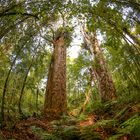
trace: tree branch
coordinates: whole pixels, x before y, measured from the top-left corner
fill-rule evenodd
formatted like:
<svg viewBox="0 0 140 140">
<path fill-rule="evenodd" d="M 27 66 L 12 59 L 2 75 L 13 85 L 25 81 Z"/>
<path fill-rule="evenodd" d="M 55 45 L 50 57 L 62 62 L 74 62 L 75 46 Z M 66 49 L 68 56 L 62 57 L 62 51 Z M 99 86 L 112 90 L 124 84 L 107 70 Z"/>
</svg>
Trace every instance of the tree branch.
<svg viewBox="0 0 140 140">
<path fill-rule="evenodd" d="M 12 13 L 0 13 L 0 17 L 9 16 L 13 15 L 17 15 L 28 16 L 33 17 L 37 19 L 39 19 L 37 15 L 32 14 L 28 13 L 14 12 L 10 12 Z"/>
</svg>

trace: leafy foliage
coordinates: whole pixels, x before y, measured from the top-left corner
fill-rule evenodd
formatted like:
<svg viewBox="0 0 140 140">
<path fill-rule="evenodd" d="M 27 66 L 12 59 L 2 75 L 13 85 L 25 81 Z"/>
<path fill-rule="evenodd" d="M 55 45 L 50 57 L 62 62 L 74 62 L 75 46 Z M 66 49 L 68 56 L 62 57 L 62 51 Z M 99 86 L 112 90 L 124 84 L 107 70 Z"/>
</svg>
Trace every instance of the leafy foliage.
<svg viewBox="0 0 140 140">
<path fill-rule="evenodd" d="M 0 126 L 7 128 L 14 129 L 13 124 L 22 119 L 26 119 L 30 116 L 42 118 L 43 114 L 44 94 L 46 89 L 46 85 L 53 48 L 53 40 L 64 35 L 67 49 L 80 46 L 79 54 L 77 58 L 71 58 L 71 56 L 67 56 L 67 85 L 68 113 L 70 117 L 66 116 L 61 120 L 52 122 L 52 124 L 54 131 L 49 133 L 39 127 L 31 126 L 33 133 L 43 139 L 48 139 L 53 140 L 58 139 L 92 139 L 103 139 L 103 137 L 110 140 L 122 139 L 124 136 L 128 139 L 139 139 L 140 121 L 139 113 L 140 105 L 140 56 L 140 17 L 139 0 L 76 0 L 78 1 L 70 0 L 52 0 L 48 1 L 28 0 L 1 0 L 0 3 L 0 100 L 0 113 Z M 98 88 L 98 81 L 94 69 L 98 64 L 95 65 L 95 55 L 91 55 L 85 45 L 80 29 L 83 26 L 85 26 L 85 30 L 91 33 L 96 32 L 100 47 L 106 62 L 107 67 L 114 82 L 116 90 L 117 97 L 114 101 L 110 101 L 103 103 L 101 101 Z M 80 121 L 86 121 L 88 114 L 93 114 L 95 116 L 94 125 L 83 127 L 82 128 L 77 125 Z M 71 50 L 75 53 L 75 48 Z"/>
<path fill-rule="evenodd" d="M 61 138 L 54 136 L 56 135 L 46 133 L 43 129 L 39 128 L 40 127 L 31 126 L 32 131 L 43 140 L 61 140 Z"/>
</svg>

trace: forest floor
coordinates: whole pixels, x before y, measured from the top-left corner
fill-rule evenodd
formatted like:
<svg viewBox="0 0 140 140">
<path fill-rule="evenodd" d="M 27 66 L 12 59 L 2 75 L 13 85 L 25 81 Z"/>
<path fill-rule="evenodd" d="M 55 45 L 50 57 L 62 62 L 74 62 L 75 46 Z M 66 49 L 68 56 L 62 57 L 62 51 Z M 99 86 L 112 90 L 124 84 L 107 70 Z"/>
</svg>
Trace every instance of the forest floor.
<svg viewBox="0 0 140 140">
<path fill-rule="evenodd" d="M 139 115 L 137 116 L 135 115 L 139 114 L 139 105 L 134 105 L 132 106 L 128 105 L 122 107 L 124 108 L 120 110 L 119 109 L 121 108 L 115 108 L 111 109 L 110 107 L 105 109 L 101 109 L 97 111 L 87 114 L 85 118 L 80 120 L 78 118 L 71 116 L 66 116 L 59 120 L 52 121 L 48 121 L 48 119 L 36 117 L 30 117 L 26 119 L 18 121 L 10 128 L 4 127 L 0 132 L 0 140 L 109 140 L 118 140 L 116 139 L 123 140 L 139 140 L 140 136 L 133 139 L 131 135 L 130 136 L 131 132 L 126 132 L 132 127 L 137 120 L 139 120 Z M 127 126 L 125 130 L 123 127 L 123 131 L 117 131 L 121 128 L 118 122 L 119 120 L 119 123 L 124 123 L 125 121 L 130 122 L 125 126 Z M 111 137 L 111 138 L 109 137 L 113 135 L 115 135 L 115 137 Z M 116 110 L 119 110 L 119 112 L 116 112 Z M 133 124 L 132 126 L 131 121 L 131 119 Z M 130 118 L 133 117 L 133 119 Z M 118 134 L 116 133 L 119 132 Z"/>
<path fill-rule="evenodd" d="M 42 139 L 38 134 L 33 131 L 32 127 L 34 127 L 39 128 L 43 130 L 49 134 L 53 133 L 54 130 L 55 132 L 54 124 L 52 124 L 56 122 L 49 121 L 45 119 L 41 119 L 33 117 L 31 117 L 25 120 L 22 120 L 16 123 L 12 129 L 11 130 L 5 129 L 2 130 L 0 134 L 2 140 L 12 139 L 21 140 L 42 140 Z M 95 124 L 96 119 L 96 115 L 89 114 L 86 118 L 87 119 L 79 121 L 73 120 L 71 118 L 70 122 L 62 124 L 66 127 L 68 126 L 72 126 L 74 125 L 77 130 L 82 131 L 82 128 L 85 127 L 91 126 Z M 98 132 L 100 131 L 101 135 L 105 138 L 106 137 L 102 131 L 102 130 L 97 130 Z M 77 138 L 71 138 L 74 139 L 79 139 Z M 61 124 L 58 124 L 56 121 L 57 125 L 59 125 Z M 65 140 L 67 139 L 65 136 Z M 52 140 L 54 139 L 53 137 Z M 49 139 L 51 140 L 51 138 Z"/>
</svg>

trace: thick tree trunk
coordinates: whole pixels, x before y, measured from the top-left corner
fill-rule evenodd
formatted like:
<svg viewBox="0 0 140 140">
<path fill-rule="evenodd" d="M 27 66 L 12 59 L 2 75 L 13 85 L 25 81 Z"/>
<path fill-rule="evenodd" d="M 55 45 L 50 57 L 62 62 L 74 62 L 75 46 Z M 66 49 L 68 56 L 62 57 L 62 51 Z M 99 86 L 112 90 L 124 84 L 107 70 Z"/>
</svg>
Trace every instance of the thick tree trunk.
<svg viewBox="0 0 140 140">
<path fill-rule="evenodd" d="M 95 63 L 95 67 L 94 68 L 95 74 L 97 78 L 99 91 L 101 96 L 101 98 L 103 102 L 115 98 L 116 94 L 115 86 L 114 85 L 111 74 L 109 72 L 106 65 L 105 58 L 104 59 L 103 54 L 98 42 L 96 35 L 96 33 L 94 33 L 94 38 L 92 44 L 94 56 Z"/>
<path fill-rule="evenodd" d="M 88 33 L 85 31 L 83 31 L 83 33 L 86 45 L 87 45 L 86 48 L 87 49 L 90 51 L 91 55 L 93 55 L 94 59 L 94 77 L 96 78 L 98 86 L 98 90 L 100 94 L 101 98 L 102 101 L 104 102 L 112 99 L 116 97 L 116 92 L 112 77 L 107 68 L 104 56 L 103 55 L 102 51 L 99 45 L 96 33 L 95 32 L 93 33 Z"/>
<path fill-rule="evenodd" d="M 66 98 L 66 48 L 64 38 L 62 35 L 61 37 L 56 39 L 54 42 L 54 51 L 52 57 L 50 66 L 49 71 L 47 84 L 46 91 L 45 100 L 44 109 L 44 113 L 47 117 L 51 117 L 51 119 L 58 118 L 64 113 L 66 113 L 66 105 L 67 107 Z"/>
</svg>

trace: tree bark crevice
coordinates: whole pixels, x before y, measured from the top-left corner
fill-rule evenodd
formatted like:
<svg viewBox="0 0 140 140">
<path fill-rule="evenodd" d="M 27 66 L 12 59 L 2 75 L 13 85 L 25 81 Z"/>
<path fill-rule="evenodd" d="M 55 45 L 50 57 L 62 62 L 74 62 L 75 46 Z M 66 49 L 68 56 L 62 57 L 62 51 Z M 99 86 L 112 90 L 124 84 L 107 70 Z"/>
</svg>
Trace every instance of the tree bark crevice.
<svg viewBox="0 0 140 140">
<path fill-rule="evenodd" d="M 105 59 L 103 55 L 103 53 L 99 45 L 96 33 L 96 31 L 92 32 L 88 32 L 83 29 L 83 34 L 85 42 L 89 49 L 88 50 L 93 57 L 94 61 L 94 65 L 93 70 L 95 74 L 96 79 L 98 84 L 98 92 L 100 93 L 101 101 L 104 102 L 111 100 L 115 98 L 116 98 L 116 92 L 115 87 L 111 74 L 108 69 L 106 63 Z"/>
<path fill-rule="evenodd" d="M 53 45 L 54 43 L 54 49 L 51 60 L 48 76 L 46 91 L 45 97 L 44 112 L 45 116 L 47 117 L 51 117 L 51 119 L 58 118 L 65 113 L 66 113 L 66 107 L 67 109 L 66 100 L 66 49 L 64 37 L 63 36 L 59 38 L 55 40 L 54 39 Z"/>
</svg>

